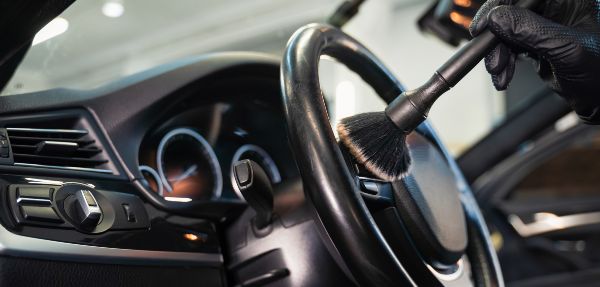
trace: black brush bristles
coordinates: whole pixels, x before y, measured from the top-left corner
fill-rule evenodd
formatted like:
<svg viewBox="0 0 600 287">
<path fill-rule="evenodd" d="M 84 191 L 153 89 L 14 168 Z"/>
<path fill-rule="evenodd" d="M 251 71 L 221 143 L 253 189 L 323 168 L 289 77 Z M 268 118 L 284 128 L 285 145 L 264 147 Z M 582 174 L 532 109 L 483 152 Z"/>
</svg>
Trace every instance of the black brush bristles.
<svg viewBox="0 0 600 287">
<path fill-rule="evenodd" d="M 405 176 L 411 163 L 410 153 L 406 141 L 406 134 L 395 125 L 387 116 L 384 112 L 373 112 L 360 114 L 342 119 L 337 126 L 338 135 L 343 144 L 347 147 L 351 154 L 373 174 L 385 180 L 392 181 L 398 180 Z"/>
</svg>

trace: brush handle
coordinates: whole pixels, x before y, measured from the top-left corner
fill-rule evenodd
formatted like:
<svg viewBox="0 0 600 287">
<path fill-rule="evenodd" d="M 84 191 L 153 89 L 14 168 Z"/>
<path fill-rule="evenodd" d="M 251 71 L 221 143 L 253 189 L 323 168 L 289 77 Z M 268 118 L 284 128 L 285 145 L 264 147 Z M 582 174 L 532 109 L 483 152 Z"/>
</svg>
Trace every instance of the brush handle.
<svg viewBox="0 0 600 287">
<path fill-rule="evenodd" d="M 457 52 L 436 71 L 452 88 L 463 78 L 488 54 L 500 43 L 499 39 L 490 31 L 486 30 L 469 42 Z M 521 0 L 516 5 L 516 6 L 528 9 L 532 9 L 542 2 L 541 0 Z"/>
<path fill-rule="evenodd" d="M 486 30 L 457 51 L 449 60 L 445 62 L 425 84 L 414 90 L 405 92 L 394 100 L 386 109 L 386 113 L 391 120 L 402 130 L 406 133 L 410 132 L 426 119 L 430 108 L 439 97 L 459 82 L 488 54 L 500 43 L 499 39 L 490 31 Z M 517 6 L 529 9 L 534 8 L 544 0 L 522 0 L 518 2 Z"/>
<path fill-rule="evenodd" d="M 441 76 L 450 87 L 454 87 L 461 80 L 487 55 L 501 42 L 490 30 L 485 30 L 485 31 L 465 45 L 457 52 L 436 71 Z"/>
</svg>

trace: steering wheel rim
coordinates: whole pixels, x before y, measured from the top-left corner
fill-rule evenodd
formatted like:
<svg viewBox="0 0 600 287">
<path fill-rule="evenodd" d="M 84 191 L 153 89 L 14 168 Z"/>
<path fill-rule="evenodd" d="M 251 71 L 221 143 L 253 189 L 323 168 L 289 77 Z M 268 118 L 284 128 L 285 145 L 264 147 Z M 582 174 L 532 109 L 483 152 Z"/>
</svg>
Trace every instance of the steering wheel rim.
<svg viewBox="0 0 600 287">
<path fill-rule="evenodd" d="M 311 24 L 299 29 L 289 40 L 281 68 L 282 93 L 290 141 L 305 187 L 305 191 L 317 213 L 318 220 L 359 285 L 392 286 L 416 286 L 415 282 L 402 265 L 380 231 L 360 195 L 354 179 L 345 162 L 330 126 L 327 112 L 319 82 L 318 66 L 321 55 L 327 55 L 333 57 L 361 76 L 386 102 L 390 102 L 404 89 L 388 69 L 367 49 L 356 40 L 334 27 L 321 24 Z M 475 284 L 479 286 L 503 286 L 499 265 L 488 235 L 487 228 L 470 189 L 466 185 L 459 194 L 467 220 L 469 234 L 468 255 L 473 261 Z"/>
</svg>

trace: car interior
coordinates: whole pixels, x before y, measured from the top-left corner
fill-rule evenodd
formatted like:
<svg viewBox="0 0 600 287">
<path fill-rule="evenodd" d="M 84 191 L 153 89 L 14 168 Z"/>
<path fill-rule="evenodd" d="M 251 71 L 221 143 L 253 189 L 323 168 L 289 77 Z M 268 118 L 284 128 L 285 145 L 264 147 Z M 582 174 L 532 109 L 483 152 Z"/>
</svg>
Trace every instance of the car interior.
<svg viewBox="0 0 600 287">
<path fill-rule="evenodd" d="M 293 1 L 289 0 L 223 1 L 110 0 L 92 1 L 20 0 L 0 3 L 0 204 L 0 286 L 554 286 L 598 286 L 600 281 L 600 196 L 596 194 L 600 178 L 600 129 L 580 122 L 565 102 L 542 84 L 528 60 L 519 59 L 514 83 L 502 94 L 491 92 L 491 83 L 480 66 L 431 110 L 431 117 L 405 137 L 413 161 L 403 179 L 388 181 L 370 172 L 340 140 L 335 127 L 339 119 L 361 112 L 381 111 L 399 95 L 423 80 L 446 58 L 471 39 L 467 28 L 484 0 Z"/>
</svg>

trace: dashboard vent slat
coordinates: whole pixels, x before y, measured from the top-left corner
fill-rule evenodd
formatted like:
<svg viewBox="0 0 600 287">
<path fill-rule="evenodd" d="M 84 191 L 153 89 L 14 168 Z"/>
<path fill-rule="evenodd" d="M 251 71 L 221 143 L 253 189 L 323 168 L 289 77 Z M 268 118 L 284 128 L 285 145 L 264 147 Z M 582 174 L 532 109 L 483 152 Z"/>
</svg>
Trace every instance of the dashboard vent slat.
<svg viewBox="0 0 600 287">
<path fill-rule="evenodd" d="M 79 129 L 15 127 L 6 127 L 13 154 L 15 165 L 43 166 L 68 169 L 81 169 L 96 170 L 106 172 L 109 161 L 103 155 L 103 150 L 97 143 L 93 136 L 86 129 Z"/>
<path fill-rule="evenodd" d="M 13 153 L 16 162 L 31 163 L 54 165 L 63 165 L 81 167 L 94 167 L 108 162 L 105 160 L 97 160 L 86 158 L 69 157 L 51 156 L 35 155 L 27 154 L 23 154 Z"/>
<path fill-rule="evenodd" d="M 42 137 L 22 136 L 11 136 L 11 143 L 14 144 L 24 144 L 22 145 L 32 144 L 34 145 L 39 142 L 44 141 L 48 141 L 57 140 L 56 138 L 46 137 Z M 75 139 L 71 138 L 73 139 L 69 139 L 69 142 L 73 142 L 78 144 L 81 146 L 83 146 L 91 144 L 95 142 L 95 141 L 96 140 L 83 138 Z"/>
</svg>

